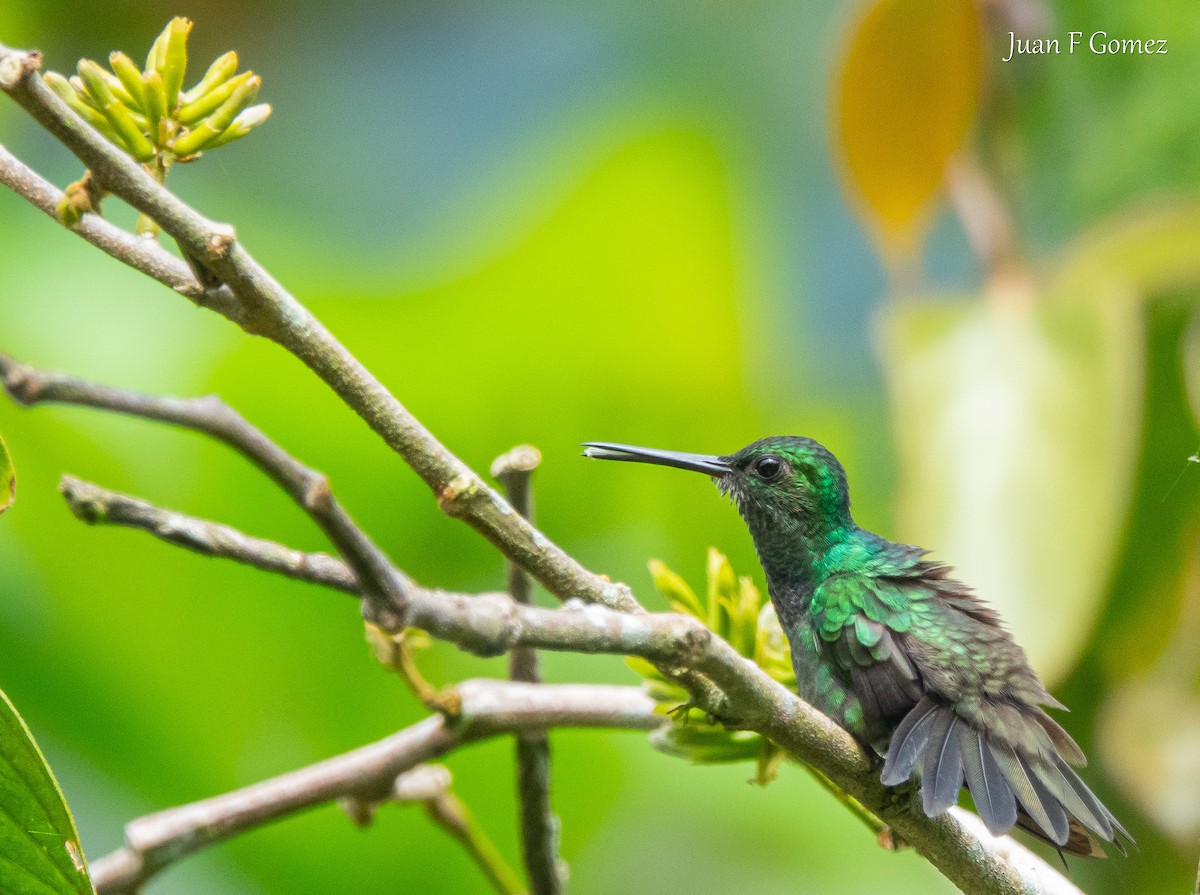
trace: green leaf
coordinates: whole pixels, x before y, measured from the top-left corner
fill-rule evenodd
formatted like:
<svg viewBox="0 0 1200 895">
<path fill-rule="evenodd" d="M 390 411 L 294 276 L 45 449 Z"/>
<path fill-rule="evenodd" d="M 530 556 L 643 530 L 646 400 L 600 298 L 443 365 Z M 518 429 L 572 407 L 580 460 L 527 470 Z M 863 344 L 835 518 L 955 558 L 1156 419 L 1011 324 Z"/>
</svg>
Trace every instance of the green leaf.
<svg viewBox="0 0 1200 895">
<path fill-rule="evenodd" d="M 649 739 L 654 748 L 667 754 L 702 764 L 728 763 L 757 760 L 761 754 L 763 739 L 760 734 L 750 731 L 733 731 L 712 725 L 690 722 L 677 723 L 660 728 L 650 734 Z"/>
<path fill-rule="evenodd" d="M 0 690 L 0 891 L 7 895 L 85 895 L 94 891 L 84 860 L 76 828 L 62 793 L 30 731 L 6 695 Z"/>
<path fill-rule="evenodd" d="M 16 481 L 15 474 L 11 458 L 4 440 L 0 436 L 0 514 L 9 509 L 15 500 Z"/>
<path fill-rule="evenodd" d="M 1040 282 L 993 287 L 986 296 L 954 303 L 933 295 L 890 309 L 882 323 L 885 373 L 889 386 L 900 477 L 894 537 L 930 548 L 984 599 L 996 605 L 1038 670 L 1053 685 L 1071 667 L 1096 625 L 1127 528 L 1144 413 L 1147 302 L 1200 284 L 1200 203 L 1189 200 L 1116 215 L 1079 239 Z M 1122 652 L 1136 657 L 1145 651 L 1130 648 L 1127 624 L 1119 640 Z M 1131 607 L 1128 593 L 1118 592 L 1109 613 Z M 1180 468 L 1194 444 L 1176 448 Z M 1151 624 L 1162 630 L 1162 609 L 1154 610 Z M 1161 502 L 1170 481 L 1152 499 Z"/>
<path fill-rule="evenodd" d="M 1182 358 L 1186 395 L 1195 420 L 1200 425 L 1200 309 L 1193 313 L 1193 317 L 1182 340 Z"/>
<path fill-rule="evenodd" d="M 970 301 L 919 300 L 891 310 L 884 322 L 886 367 L 900 471 L 896 539 L 930 548 L 985 600 L 995 604 L 1037 668 L 1052 685 L 1072 666 L 1097 619 L 1131 493 L 1142 386 L 1141 323 L 1136 305 L 1095 293 L 1085 299 L 1041 294 L 1031 286 Z"/>
</svg>

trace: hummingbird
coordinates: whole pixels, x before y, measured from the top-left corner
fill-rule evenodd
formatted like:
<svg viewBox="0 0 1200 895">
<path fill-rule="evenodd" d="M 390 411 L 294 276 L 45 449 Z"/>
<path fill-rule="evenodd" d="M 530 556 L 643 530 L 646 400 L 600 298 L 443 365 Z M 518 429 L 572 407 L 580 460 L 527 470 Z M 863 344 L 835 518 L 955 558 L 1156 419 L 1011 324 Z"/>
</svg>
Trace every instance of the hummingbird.
<svg viewBox="0 0 1200 895">
<path fill-rule="evenodd" d="M 1101 842 L 1111 843 L 1124 855 L 1132 837 L 1073 770 L 1087 761 L 1076 741 L 1042 707 L 1066 708 L 1050 695 L 996 612 L 953 577 L 950 566 L 926 558 L 929 550 L 894 542 L 857 526 L 851 515 L 847 478 L 841 463 L 824 446 L 807 437 L 783 436 L 760 439 L 730 455 L 693 454 L 610 443 L 586 443 L 584 457 L 654 464 L 708 474 L 735 505 L 749 528 L 777 616 L 790 644 L 799 695 L 883 758 L 881 783 L 896 787 L 918 774 L 922 810 L 935 818 L 954 805 L 964 784 L 984 825 L 996 836 L 1020 827 L 1064 853 L 1104 858 Z"/>
</svg>

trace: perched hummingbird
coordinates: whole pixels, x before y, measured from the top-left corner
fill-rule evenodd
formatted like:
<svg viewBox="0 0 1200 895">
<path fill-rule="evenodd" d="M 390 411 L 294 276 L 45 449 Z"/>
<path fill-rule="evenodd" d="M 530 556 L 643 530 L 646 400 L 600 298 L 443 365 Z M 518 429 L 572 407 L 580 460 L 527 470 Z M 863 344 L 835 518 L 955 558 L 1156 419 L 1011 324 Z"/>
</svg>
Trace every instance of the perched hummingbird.
<svg viewBox="0 0 1200 895">
<path fill-rule="evenodd" d="M 1133 843 L 1128 833 L 1071 768 L 1087 761 L 1072 737 L 1040 707 L 1065 708 L 1049 694 L 996 613 L 951 576 L 948 566 L 925 559 L 926 550 L 893 542 L 859 527 L 852 519 L 846 475 L 841 464 L 826 448 L 808 437 L 765 437 L 729 456 L 700 455 L 605 443 L 585 444 L 587 457 L 664 465 L 711 475 L 721 492 L 731 496 L 750 531 L 767 580 L 769 594 L 789 642 L 800 695 L 885 758 L 881 780 L 895 786 L 919 772 L 923 811 L 932 818 L 950 809 L 965 782 L 983 823 L 998 836 L 1018 826 L 1067 853 L 1103 857 L 1099 839 L 1126 853 L 1116 834 Z"/>
</svg>

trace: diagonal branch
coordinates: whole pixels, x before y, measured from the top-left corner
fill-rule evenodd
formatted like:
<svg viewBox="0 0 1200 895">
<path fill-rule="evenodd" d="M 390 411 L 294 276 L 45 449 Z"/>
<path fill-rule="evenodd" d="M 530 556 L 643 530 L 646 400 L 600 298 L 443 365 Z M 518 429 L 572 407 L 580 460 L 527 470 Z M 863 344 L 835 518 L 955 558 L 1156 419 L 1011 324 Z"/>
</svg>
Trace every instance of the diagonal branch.
<svg viewBox="0 0 1200 895">
<path fill-rule="evenodd" d="M 636 688 L 593 685 L 539 685 L 483 680 L 464 682 L 458 686 L 463 698 L 463 716 L 453 722 L 436 715 L 384 739 L 319 763 L 228 793 L 130 821 L 125 828 L 126 846 L 92 863 L 91 872 L 98 893 L 104 894 L 132 892 L 169 863 L 250 830 L 314 806 L 347 797 L 376 801 L 386 797 L 400 774 L 463 745 L 497 735 L 552 726 L 599 727 L 650 730 L 662 723 L 651 699 Z"/>
<path fill-rule="evenodd" d="M 434 437 L 304 306 L 264 269 L 236 239 L 233 228 L 209 220 L 159 184 L 144 168 L 88 125 L 45 85 L 39 74 L 41 53 L 13 49 L 0 44 L 0 87 L 83 162 L 101 186 L 159 224 L 191 260 L 229 288 L 240 306 L 231 318 L 248 333 L 262 335 L 280 344 L 315 372 L 399 454 L 433 490 L 443 511 L 465 521 L 562 599 L 575 597 L 626 610 L 638 609 L 630 589 L 592 573 L 517 514 L 500 495 Z"/>
</svg>

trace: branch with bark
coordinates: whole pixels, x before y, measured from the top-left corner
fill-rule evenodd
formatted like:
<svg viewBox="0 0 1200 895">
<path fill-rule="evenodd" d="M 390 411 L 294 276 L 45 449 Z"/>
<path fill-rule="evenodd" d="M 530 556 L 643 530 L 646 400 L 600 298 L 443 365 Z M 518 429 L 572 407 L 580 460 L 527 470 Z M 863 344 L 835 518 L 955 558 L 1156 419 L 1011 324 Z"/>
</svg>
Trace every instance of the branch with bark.
<svg viewBox="0 0 1200 895">
<path fill-rule="evenodd" d="M 348 799 L 374 806 L 400 797 L 414 800 L 414 780 L 403 775 L 462 746 L 499 735 L 558 727 L 585 727 L 649 730 L 662 723 L 652 700 L 637 688 L 593 685 L 534 685 L 492 680 L 473 680 L 460 683 L 461 716 L 453 721 L 436 715 L 378 741 L 316 764 L 228 793 L 139 818 L 125 825 L 125 846 L 91 864 L 92 878 L 100 894 L 132 892 L 169 864 L 247 831 L 324 803 Z"/>
<path fill-rule="evenodd" d="M 879 782 L 876 763 L 847 733 L 788 691 L 694 618 L 644 611 L 627 586 L 590 571 L 556 545 L 440 442 L 303 306 L 248 253 L 229 226 L 212 222 L 163 187 L 144 168 L 87 124 L 41 80 L 39 53 L 0 47 L 0 87 L 80 160 L 100 187 L 139 211 L 179 245 L 184 261 L 87 213 L 71 229 L 112 256 L 231 320 L 248 333 L 273 340 L 311 369 L 428 483 L 443 511 L 470 524 L 511 561 L 510 594 L 454 594 L 421 587 L 400 571 L 334 499 L 324 476 L 302 465 L 217 399 L 154 398 L 38 371 L 6 358 L 0 364 L 6 388 L 19 403 L 64 402 L 141 416 L 201 431 L 236 448 L 282 487 L 324 531 L 342 558 L 304 553 L 72 479 L 64 479 L 64 494 L 84 520 L 140 527 L 175 544 L 362 595 L 366 617 L 393 634 L 411 626 L 485 656 L 517 651 L 528 677 L 530 649 L 547 649 L 644 657 L 690 690 L 694 703 L 733 727 L 757 731 L 817 770 L 885 823 L 967 893 L 1066 893 L 1078 891 L 1063 877 L 1010 840 L 995 840 L 959 814 L 932 819 L 913 809 L 910 789 L 888 789 Z M 96 864 L 97 873 L 127 873 L 109 892 L 137 886 L 142 872 L 187 853 L 189 842 L 207 844 L 320 801 L 360 793 L 371 784 L 394 786 L 397 773 L 479 736 L 541 730 L 599 710 L 598 692 L 521 682 L 460 686 L 457 716 L 436 715 L 398 736 L 403 745 L 365 747 L 353 754 L 363 765 L 330 763 L 132 823 L 127 849 Z M 549 779 L 539 771 L 529 777 L 527 856 L 545 875 L 557 870 L 544 787 Z M 56 189 L 0 148 L 0 181 L 45 212 L 57 204 Z M 542 609 L 522 600 L 525 573 L 566 603 L 556 610 Z M 518 694 L 539 701 L 538 723 L 505 725 L 496 719 L 515 709 Z M 646 699 L 605 717 L 612 726 L 649 724 Z M 355 767 L 347 778 L 334 772 Z"/>
</svg>

